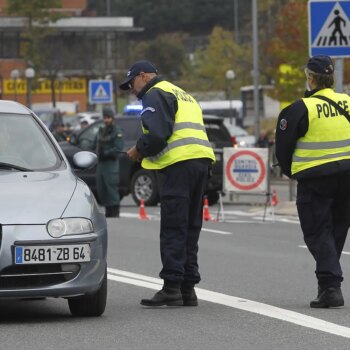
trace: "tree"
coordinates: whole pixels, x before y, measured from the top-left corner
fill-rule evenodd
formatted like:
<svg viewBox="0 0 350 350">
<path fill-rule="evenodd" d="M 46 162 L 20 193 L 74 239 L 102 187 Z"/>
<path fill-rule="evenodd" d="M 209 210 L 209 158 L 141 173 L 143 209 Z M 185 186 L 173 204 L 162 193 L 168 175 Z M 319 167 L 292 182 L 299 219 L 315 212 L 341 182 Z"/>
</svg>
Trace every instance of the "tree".
<svg viewBox="0 0 350 350">
<path fill-rule="evenodd" d="M 6 10 L 9 15 L 15 15 L 27 18 L 26 19 L 26 26 L 25 30 L 22 34 L 23 41 L 27 44 L 24 54 L 24 58 L 28 65 L 33 65 L 36 70 L 39 70 L 43 54 L 39 49 L 40 42 L 53 31 L 48 26 L 49 22 L 54 22 L 63 17 L 63 15 L 51 10 L 54 8 L 61 8 L 61 0 L 32 0 L 28 1 L 18 0 L 8 0 Z"/>
<path fill-rule="evenodd" d="M 136 61 L 142 59 L 146 59 L 154 63 L 157 67 L 162 75 L 170 79 L 174 80 L 178 79 L 181 72 L 181 68 L 186 58 L 184 43 L 188 35 L 181 33 L 169 33 L 157 36 L 154 40 L 140 41 L 131 49 L 131 61 Z"/>
<path fill-rule="evenodd" d="M 232 31 L 227 31 L 220 27 L 215 27 L 210 35 L 207 47 L 199 49 L 195 52 L 192 60 L 183 69 L 183 79 L 181 83 L 186 89 L 194 91 L 219 90 L 226 90 L 226 83 L 225 74 L 227 70 L 233 70 L 236 76 L 232 83 L 233 92 L 237 97 L 239 94 L 239 88 L 244 85 L 251 84 L 252 79 L 250 73 L 252 68 L 251 61 L 251 48 L 247 45 L 243 44 L 239 45 L 234 41 Z"/>
<path fill-rule="evenodd" d="M 265 65 L 266 69 L 265 72 L 276 85 L 271 95 L 281 101 L 292 101 L 301 97 L 305 87 L 305 76 L 302 68 L 308 56 L 308 38 L 307 3 L 303 0 L 291 0 L 282 7 L 280 11 L 275 17 L 276 21 L 275 36 L 267 42 L 265 55 L 269 57 L 269 65 Z"/>
</svg>

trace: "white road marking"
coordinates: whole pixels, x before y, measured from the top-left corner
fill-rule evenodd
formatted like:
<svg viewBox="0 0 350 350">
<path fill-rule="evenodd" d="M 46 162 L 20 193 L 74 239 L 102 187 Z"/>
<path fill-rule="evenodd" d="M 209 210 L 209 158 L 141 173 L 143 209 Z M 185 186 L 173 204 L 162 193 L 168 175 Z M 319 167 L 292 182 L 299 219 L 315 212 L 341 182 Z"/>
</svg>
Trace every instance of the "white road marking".
<svg viewBox="0 0 350 350">
<path fill-rule="evenodd" d="M 307 246 L 305 245 L 299 245 L 298 247 L 307 249 Z M 342 254 L 349 255 L 350 255 L 350 252 L 343 251 Z"/>
<path fill-rule="evenodd" d="M 238 309 L 273 318 L 298 325 L 304 327 L 347 338 L 350 338 L 350 328 L 339 325 L 299 313 L 246 299 L 215 292 L 199 288 L 195 288 L 199 299 Z M 108 268 L 108 279 L 118 282 L 134 285 L 155 290 L 159 290 L 163 283 L 161 279 L 154 278 L 138 274 L 111 268 Z"/>
<path fill-rule="evenodd" d="M 230 235 L 232 234 L 231 232 L 216 230 L 204 228 L 202 227 L 201 231 L 203 231 L 215 233 L 226 235 Z"/>
</svg>

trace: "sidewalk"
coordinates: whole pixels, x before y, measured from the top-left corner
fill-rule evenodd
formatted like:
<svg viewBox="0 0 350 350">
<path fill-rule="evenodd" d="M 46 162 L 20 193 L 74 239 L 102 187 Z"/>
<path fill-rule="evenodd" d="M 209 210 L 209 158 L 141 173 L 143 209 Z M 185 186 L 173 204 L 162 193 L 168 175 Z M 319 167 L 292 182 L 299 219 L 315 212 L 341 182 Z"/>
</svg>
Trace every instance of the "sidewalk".
<svg viewBox="0 0 350 350">
<path fill-rule="evenodd" d="M 296 181 L 291 181 L 287 178 L 273 178 L 270 183 L 271 191 L 275 191 L 277 196 L 278 202 L 274 209 L 275 215 L 294 216 L 298 216 L 295 200 L 296 194 Z M 222 197 L 224 206 L 228 205 L 249 206 L 248 211 L 254 211 L 261 210 L 265 205 L 266 199 L 267 201 L 266 195 L 262 195 L 238 193 L 229 193 Z"/>
</svg>

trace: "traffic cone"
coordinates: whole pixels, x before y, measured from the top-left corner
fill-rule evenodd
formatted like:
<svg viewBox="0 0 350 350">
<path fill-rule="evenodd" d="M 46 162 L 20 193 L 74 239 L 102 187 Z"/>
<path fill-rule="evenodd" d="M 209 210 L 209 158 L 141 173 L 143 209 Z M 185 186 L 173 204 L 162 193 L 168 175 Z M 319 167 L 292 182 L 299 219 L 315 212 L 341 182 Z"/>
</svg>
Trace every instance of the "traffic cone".
<svg viewBox="0 0 350 350">
<path fill-rule="evenodd" d="M 278 204 L 278 200 L 276 190 L 273 190 L 272 193 L 271 204 L 272 206 L 276 206 Z"/>
<path fill-rule="evenodd" d="M 149 219 L 147 215 L 145 210 L 144 199 L 141 199 L 140 202 L 139 214 L 139 218 L 143 220 L 147 220 Z"/>
<path fill-rule="evenodd" d="M 204 199 L 203 214 L 203 218 L 205 221 L 209 221 L 211 220 L 211 216 L 209 210 L 208 198 L 205 195 Z"/>
</svg>

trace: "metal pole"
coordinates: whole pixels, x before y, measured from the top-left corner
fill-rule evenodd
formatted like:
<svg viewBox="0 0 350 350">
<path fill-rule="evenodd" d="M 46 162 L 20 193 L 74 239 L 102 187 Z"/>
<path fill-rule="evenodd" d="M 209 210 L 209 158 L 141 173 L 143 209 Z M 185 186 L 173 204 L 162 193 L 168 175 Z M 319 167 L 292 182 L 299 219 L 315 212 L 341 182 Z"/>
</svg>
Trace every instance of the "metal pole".
<svg viewBox="0 0 350 350">
<path fill-rule="evenodd" d="M 259 106 L 259 77 L 258 54 L 258 28 L 257 5 L 257 0 L 252 0 L 252 7 L 253 29 L 253 63 L 254 97 L 254 111 L 256 124 L 255 129 L 255 134 L 257 140 L 260 133 L 260 129 Z"/>
<path fill-rule="evenodd" d="M 14 78 L 14 98 L 16 102 L 17 100 L 17 78 Z"/>
<path fill-rule="evenodd" d="M 238 31 L 238 0 L 234 0 L 234 31 L 235 41 L 237 45 L 239 40 Z"/>
<path fill-rule="evenodd" d="M 28 108 L 31 108 L 32 106 L 32 78 L 27 78 L 27 104 Z"/>
<path fill-rule="evenodd" d="M 339 93 L 342 93 L 343 91 L 343 85 L 344 59 L 342 58 L 336 58 L 335 61 L 335 91 Z"/>
</svg>

